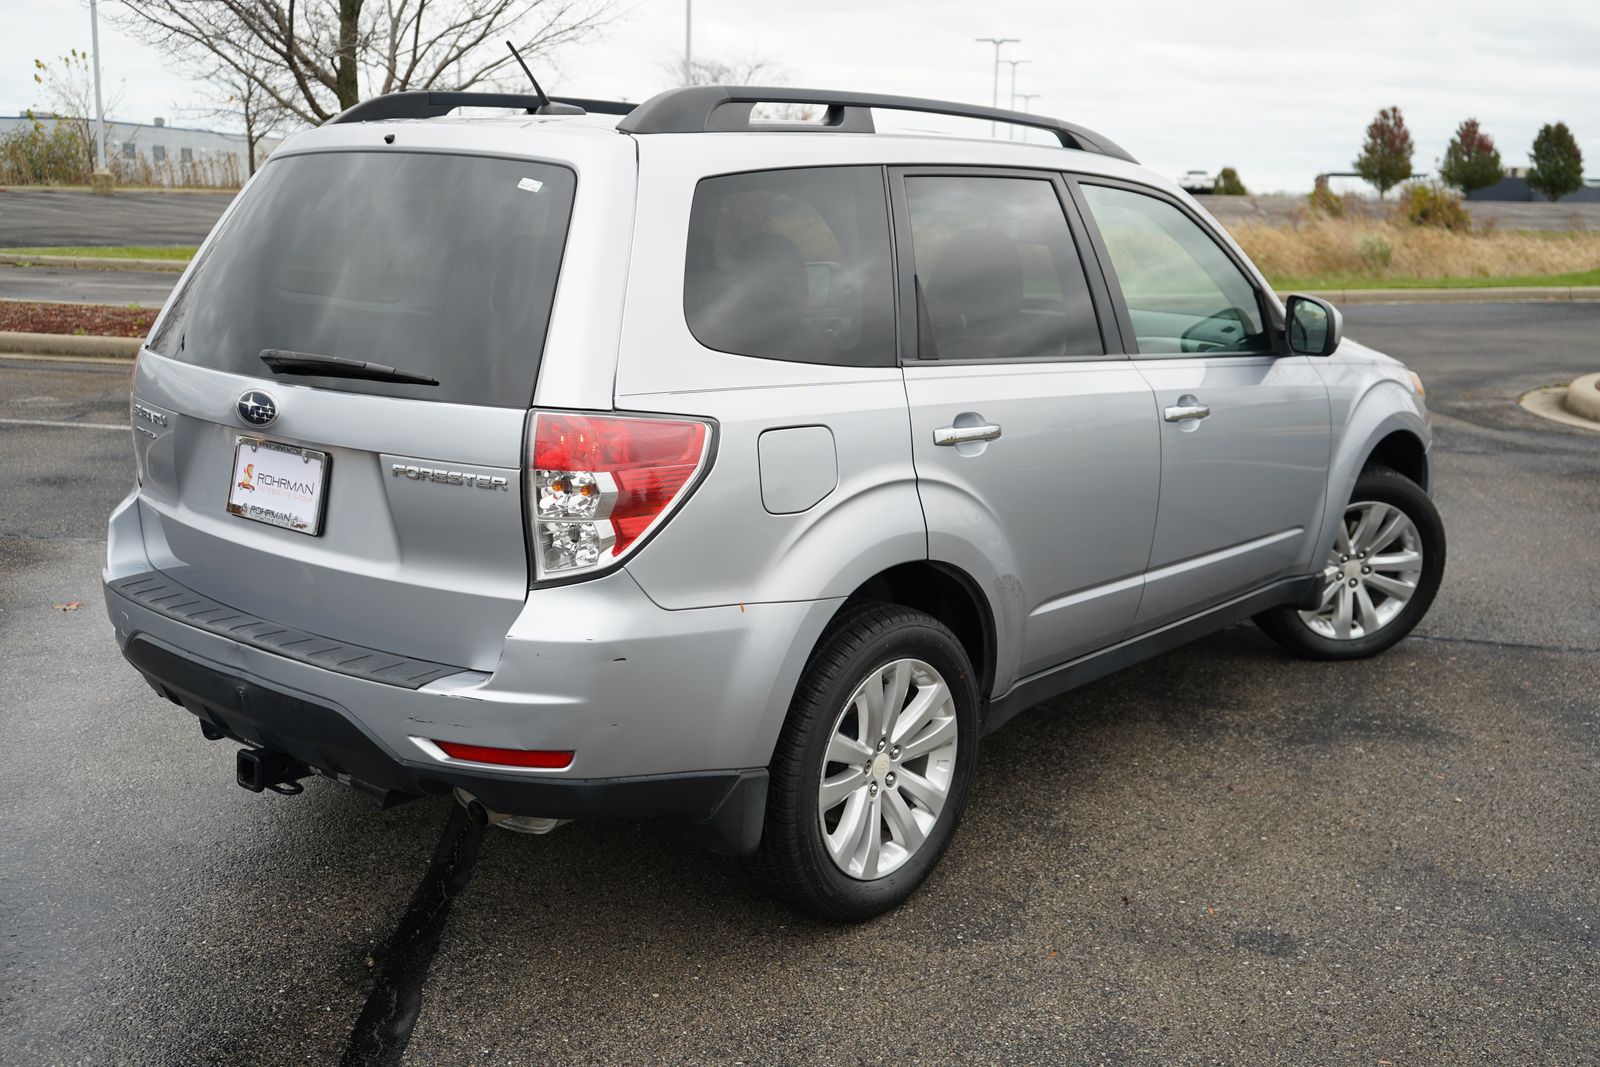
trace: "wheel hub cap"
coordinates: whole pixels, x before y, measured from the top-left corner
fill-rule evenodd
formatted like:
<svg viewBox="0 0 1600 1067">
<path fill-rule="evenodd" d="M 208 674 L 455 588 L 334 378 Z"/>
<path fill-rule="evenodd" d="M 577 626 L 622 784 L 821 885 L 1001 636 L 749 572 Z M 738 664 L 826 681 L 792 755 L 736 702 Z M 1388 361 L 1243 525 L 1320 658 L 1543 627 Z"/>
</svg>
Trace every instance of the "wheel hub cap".
<svg viewBox="0 0 1600 1067">
<path fill-rule="evenodd" d="M 818 818 L 828 854 L 837 868 L 854 879 L 870 880 L 886 876 L 904 864 L 921 848 L 937 821 L 952 782 L 957 748 L 956 706 L 949 687 L 936 669 L 922 661 L 908 658 L 892 661 L 872 671 L 858 686 L 834 722 L 818 783 Z"/>
</svg>

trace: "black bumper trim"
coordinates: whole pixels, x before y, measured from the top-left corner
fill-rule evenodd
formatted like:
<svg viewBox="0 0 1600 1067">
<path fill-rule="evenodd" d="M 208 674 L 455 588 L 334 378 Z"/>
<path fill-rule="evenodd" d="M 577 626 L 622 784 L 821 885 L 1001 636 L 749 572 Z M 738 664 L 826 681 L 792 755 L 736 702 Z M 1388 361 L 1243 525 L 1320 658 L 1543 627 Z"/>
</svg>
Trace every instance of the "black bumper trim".
<svg viewBox="0 0 1600 1067">
<path fill-rule="evenodd" d="M 288 693 L 176 653 L 136 634 L 123 653 L 157 691 L 197 716 L 208 730 L 244 743 L 279 751 L 332 777 L 345 776 L 369 794 L 397 799 L 442 794 L 459 787 L 496 812 L 564 819 L 609 818 L 667 818 L 683 820 L 688 837 L 714 850 L 734 855 L 747 854 L 759 844 L 769 772 L 763 768 L 597 779 L 542 778 L 397 758 L 363 729 L 342 707 Z"/>
<path fill-rule="evenodd" d="M 380 683 L 416 689 L 437 679 L 464 672 L 467 668 L 437 663 L 341 642 L 267 620 L 204 596 L 158 572 L 147 572 L 109 582 L 109 589 L 139 606 L 166 617 L 252 647 L 327 670 Z"/>
</svg>

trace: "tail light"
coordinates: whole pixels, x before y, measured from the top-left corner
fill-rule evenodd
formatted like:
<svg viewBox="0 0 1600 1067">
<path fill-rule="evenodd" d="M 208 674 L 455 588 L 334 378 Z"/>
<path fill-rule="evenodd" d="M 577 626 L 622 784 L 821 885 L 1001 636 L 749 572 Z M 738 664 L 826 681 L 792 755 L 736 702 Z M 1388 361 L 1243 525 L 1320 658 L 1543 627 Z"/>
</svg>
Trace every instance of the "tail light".
<svg viewBox="0 0 1600 1067">
<path fill-rule="evenodd" d="M 561 578 L 601 570 L 618 561 L 660 524 L 692 487 L 708 459 L 712 431 L 706 421 L 539 412 L 532 419 L 529 492 L 536 579 Z"/>
</svg>

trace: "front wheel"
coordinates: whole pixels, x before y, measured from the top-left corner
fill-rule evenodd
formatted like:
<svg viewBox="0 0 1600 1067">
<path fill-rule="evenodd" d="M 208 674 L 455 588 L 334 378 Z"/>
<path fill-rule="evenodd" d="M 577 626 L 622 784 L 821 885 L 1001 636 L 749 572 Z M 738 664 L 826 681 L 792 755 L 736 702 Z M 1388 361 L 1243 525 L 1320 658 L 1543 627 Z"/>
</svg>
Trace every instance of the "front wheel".
<svg viewBox="0 0 1600 1067">
<path fill-rule="evenodd" d="M 753 869 L 770 892 L 800 909 L 826 920 L 856 922 L 881 914 L 907 898 L 928 875 L 951 840 L 963 806 L 976 758 L 978 697 L 970 661 L 952 633 L 931 616 L 892 604 L 866 603 L 850 607 L 828 630 L 807 666 L 773 757 L 765 828 Z"/>
<path fill-rule="evenodd" d="M 1335 533 L 1335 541 L 1325 561 L 1317 608 L 1306 610 L 1283 606 L 1255 617 L 1262 629 L 1288 650 L 1306 658 L 1336 660 L 1362 658 L 1382 652 L 1406 636 L 1426 614 L 1441 583 L 1446 553 L 1444 528 L 1431 499 L 1419 486 L 1395 471 L 1376 466 L 1362 473 Z"/>
</svg>

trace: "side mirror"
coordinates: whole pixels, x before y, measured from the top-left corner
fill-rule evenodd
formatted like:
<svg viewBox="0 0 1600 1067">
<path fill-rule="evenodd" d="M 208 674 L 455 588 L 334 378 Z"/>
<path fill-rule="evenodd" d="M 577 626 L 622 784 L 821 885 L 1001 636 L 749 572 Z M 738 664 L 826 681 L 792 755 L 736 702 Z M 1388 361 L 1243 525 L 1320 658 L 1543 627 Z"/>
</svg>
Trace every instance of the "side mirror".
<svg viewBox="0 0 1600 1067">
<path fill-rule="evenodd" d="M 1328 356 L 1337 349 L 1342 339 L 1342 315 L 1331 303 L 1317 297 L 1297 294 L 1289 296 L 1286 306 L 1287 337 L 1291 353 L 1312 356 Z"/>
</svg>

